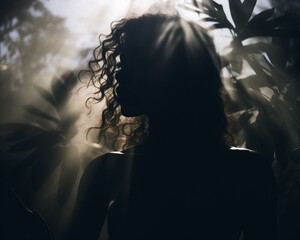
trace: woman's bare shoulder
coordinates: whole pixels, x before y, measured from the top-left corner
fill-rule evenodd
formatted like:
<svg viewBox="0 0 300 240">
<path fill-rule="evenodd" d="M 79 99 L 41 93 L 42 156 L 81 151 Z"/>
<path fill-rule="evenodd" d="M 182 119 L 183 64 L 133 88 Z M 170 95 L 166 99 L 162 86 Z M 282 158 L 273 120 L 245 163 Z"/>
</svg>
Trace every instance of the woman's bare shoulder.
<svg viewBox="0 0 300 240">
<path fill-rule="evenodd" d="M 236 161 L 241 164 L 252 165 L 263 165 L 267 164 L 267 165 L 271 164 L 271 159 L 268 158 L 253 150 L 246 148 L 234 147 L 230 147 L 230 148 L 227 152 L 227 156 L 235 161 Z"/>
<path fill-rule="evenodd" d="M 274 182 L 274 176 L 272 166 L 272 160 L 262 155 L 255 151 L 245 148 L 241 148 L 231 147 L 228 151 L 226 159 L 227 170 L 233 173 L 233 175 L 238 175 L 238 178 L 243 182 L 249 182 L 252 186 L 256 182 L 258 185 L 265 181 L 270 182 Z"/>
<path fill-rule="evenodd" d="M 128 150 L 120 151 L 114 151 L 108 152 L 99 156 L 92 160 L 88 163 L 86 168 L 93 168 L 104 167 L 108 165 L 111 165 L 109 166 L 116 164 L 121 161 L 128 159 L 134 154 L 134 149 L 126 149 Z"/>
</svg>

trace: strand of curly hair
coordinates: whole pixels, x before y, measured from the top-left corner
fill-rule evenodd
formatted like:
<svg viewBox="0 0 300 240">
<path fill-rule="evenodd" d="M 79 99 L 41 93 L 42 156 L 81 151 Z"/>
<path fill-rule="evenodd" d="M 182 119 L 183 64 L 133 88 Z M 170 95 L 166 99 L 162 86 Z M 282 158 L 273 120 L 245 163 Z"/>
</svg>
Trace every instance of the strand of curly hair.
<svg viewBox="0 0 300 240">
<path fill-rule="evenodd" d="M 139 143 L 142 142 L 147 135 L 148 123 L 147 118 L 144 116 L 126 118 L 121 115 L 120 106 L 116 99 L 116 88 L 118 84 L 115 79 L 115 75 L 118 69 L 118 59 L 121 47 L 124 42 L 124 27 L 127 21 L 126 19 L 111 23 L 111 33 L 107 35 L 101 34 L 99 37 L 100 44 L 93 50 L 93 60 L 89 61 L 89 69 L 82 70 L 79 74 L 79 79 L 82 80 L 82 75 L 89 75 L 88 86 L 93 85 L 96 89 L 93 97 L 89 97 L 86 101 L 86 107 L 90 101 L 97 103 L 105 101 L 106 108 L 102 112 L 102 117 L 100 125 L 96 127 L 92 127 L 88 129 L 87 134 L 92 130 L 99 130 L 99 143 L 102 143 L 115 150 L 123 150 Z"/>
</svg>

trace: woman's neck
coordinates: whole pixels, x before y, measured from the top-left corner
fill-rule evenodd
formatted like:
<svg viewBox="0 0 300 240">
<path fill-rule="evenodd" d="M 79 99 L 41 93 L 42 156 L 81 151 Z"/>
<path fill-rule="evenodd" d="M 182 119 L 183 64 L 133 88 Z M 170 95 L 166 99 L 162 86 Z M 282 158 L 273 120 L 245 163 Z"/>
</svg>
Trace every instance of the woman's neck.
<svg viewBox="0 0 300 240">
<path fill-rule="evenodd" d="M 203 119 L 196 115 L 192 118 L 190 117 L 191 113 L 186 113 L 190 116 L 187 119 L 187 115 L 183 113 L 179 110 L 171 113 L 153 114 L 148 114 L 149 126 L 149 143 L 151 147 L 159 150 L 163 150 L 190 151 L 206 150 L 222 147 L 222 139 L 218 139 L 213 132 L 214 130 L 214 126 L 211 127 L 204 123 Z"/>
<path fill-rule="evenodd" d="M 182 113 L 173 113 L 169 114 L 150 115 L 148 116 L 149 124 L 149 140 L 151 145 L 156 147 L 164 149 L 169 148 L 175 149 L 181 146 L 187 147 L 188 146 L 192 147 L 192 142 L 196 140 L 200 136 L 196 136 L 201 133 L 199 131 L 201 126 L 197 125 L 197 120 L 195 119 L 191 120 L 186 118 Z"/>
</svg>

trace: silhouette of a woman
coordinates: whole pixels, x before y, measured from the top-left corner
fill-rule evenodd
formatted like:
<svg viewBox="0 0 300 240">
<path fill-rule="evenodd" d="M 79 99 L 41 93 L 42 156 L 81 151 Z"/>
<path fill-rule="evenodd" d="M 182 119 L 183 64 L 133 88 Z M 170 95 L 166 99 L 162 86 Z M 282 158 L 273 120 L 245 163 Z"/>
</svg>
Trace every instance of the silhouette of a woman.
<svg viewBox="0 0 300 240">
<path fill-rule="evenodd" d="M 212 41 L 206 33 L 197 23 L 185 20 L 177 16 L 159 15 L 144 15 L 136 18 L 125 19 L 114 24 L 110 35 L 106 36 L 94 53 L 95 59 L 90 62 L 91 83 L 98 87 L 98 101 L 106 101 L 107 106 L 102 115 L 102 122 L 100 126 L 100 138 L 105 141 L 114 127 L 121 129 L 120 134 L 126 135 L 128 140 L 123 154 L 109 153 L 93 161 L 87 166 L 81 181 L 71 229 L 71 239 L 97 239 L 107 216 L 109 240 L 134 240 L 173 239 L 238 240 L 242 232 L 246 239 L 252 240 L 276 239 L 276 198 L 275 183 L 271 166 L 268 161 L 258 154 L 250 150 L 231 148 L 228 143 L 229 135 L 226 130 L 227 123 L 222 98 L 222 84 L 219 72 L 219 61 Z M 124 123 L 119 119 L 127 117 L 128 122 Z"/>
</svg>

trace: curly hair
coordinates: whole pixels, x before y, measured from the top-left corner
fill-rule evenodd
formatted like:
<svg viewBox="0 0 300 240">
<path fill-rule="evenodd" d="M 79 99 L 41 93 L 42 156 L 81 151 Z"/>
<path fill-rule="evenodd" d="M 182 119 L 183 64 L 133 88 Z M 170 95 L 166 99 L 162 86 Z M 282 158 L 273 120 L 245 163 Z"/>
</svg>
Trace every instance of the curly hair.
<svg viewBox="0 0 300 240">
<path fill-rule="evenodd" d="M 121 115 L 120 106 L 116 99 L 116 88 L 118 84 L 115 79 L 115 75 L 118 69 L 118 60 L 124 40 L 124 35 L 126 32 L 126 26 L 129 20 L 127 19 L 122 19 L 111 24 L 111 33 L 107 35 L 100 34 L 99 39 L 100 44 L 93 50 L 93 60 L 89 61 L 89 69 L 80 71 L 79 76 L 80 79 L 87 74 L 89 78 L 88 86 L 92 85 L 97 89 L 94 93 L 95 97 L 89 97 L 86 101 L 86 107 L 89 100 L 97 103 L 105 101 L 106 108 L 102 112 L 102 118 L 99 126 L 89 128 L 87 134 L 93 129 L 99 129 L 99 143 L 103 143 L 107 146 L 115 150 L 122 150 L 139 143 L 146 137 L 148 125 L 146 116 L 126 118 Z"/>
<path fill-rule="evenodd" d="M 103 111 L 100 126 L 92 128 L 99 130 L 99 142 L 107 143 L 112 141 L 112 145 L 115 150 L 125 149 L 133 145 L 141 143 L 148 135 L 148 121 L 146 116 L 130 117 L 123 117 L 117 99 L 116 87 L 119 85 L 115 79 L 115 75 L 119 69 L 119 57 L 122 51 L 122 47 L 126 42 L 126 37 L 129 32 L 141 34 L 141 32 L 145 33 L 145 27 L 147 32 L 147 37 L 154 39 L 160 39 L 160 42 L 167 42 L 169 46 L 176 50 L 183 45 L 185 49 L 192 57 L 184 65 L 188 65 L 184 70 L 192 73 L 190 74 L 194 79 L 199 72 L 193 61 L 202 61 L 204 71 L 208 71 L 205 75 L 206 78 L 209 73 L 211 80 L 209 85 L 205 84 L 205 96 L 213 99 L 210 109 L 214 108 L 211 123 L 216 125 L 214 131 L 226 141 L 231 138 L 227 131 L 227 121 L 225 113 L 221 94 L 222 88 L 222 83 L 220 77 L 220 61 L 214 47 L 212 40 L 197 23 L 185 20 L 178 16 L 172 15 L 152 14 L 148 14 L 135 18 L 124 19 L 111 23 L 111 33 L 108 35 L 101 34 L 99 37 L 100 45 L 94 49 L 93 54 L 94 59 L 89 62 L 89 69 L 81 71 L 90 75 L 88 84 L 96 87 L 95 97 L 91 97 L 87 101 L 92 100 L 99 102 L 105 101 L 106 107 Z M 202 42 L 201 52 L 192 49 L 195 41 Z M 180 40 L 175 42 L 175 36 L 180 36 Z M 176 61 L 176 57 L 172 57 L 172 61 Z M 146 22 L 151 23 L 151 25 L 145 25 Z M 120 142 L 125 142 L 121 147 Z M 204 56 L 192 56 L 204 54 Z M 150 39 L 145 40 L 150 41 Z"/>
</svg>

